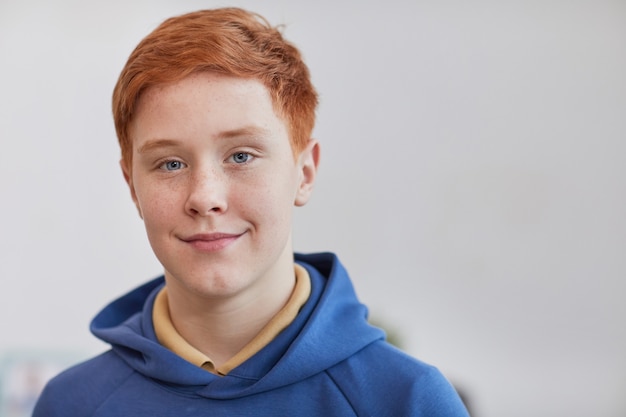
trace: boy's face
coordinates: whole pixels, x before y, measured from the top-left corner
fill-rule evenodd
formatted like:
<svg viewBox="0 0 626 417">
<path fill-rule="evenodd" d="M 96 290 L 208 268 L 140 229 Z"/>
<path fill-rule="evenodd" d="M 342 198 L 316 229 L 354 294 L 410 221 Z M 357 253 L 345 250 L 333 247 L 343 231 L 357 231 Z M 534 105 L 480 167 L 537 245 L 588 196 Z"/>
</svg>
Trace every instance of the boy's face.
<svg viewBox="0 0 626 417">
<path fill-rule="evenodd" d="M 285 263 L 293 263 L 291 243 L 292 207 L 307 203 L 314 182 L 318 158 L 318 144 L 312 140 L 307 148 L 294 160 L 285 123 L 274 111 L 269 93 L 263 84 L 256 80 L 227 77 L 210 73 L 199 73 L 169 85 L 150 88 L 142 95 L 129 131 L 133 144 L 132 168 L 123 168 L 134 201 L 144 222 L 152 248 L 165 269 L 166 280 L 171 289 L 212 297 L 227 297 L 254 288 L 261 289 L 279 271 L 284 271 Z"/>
</svg>

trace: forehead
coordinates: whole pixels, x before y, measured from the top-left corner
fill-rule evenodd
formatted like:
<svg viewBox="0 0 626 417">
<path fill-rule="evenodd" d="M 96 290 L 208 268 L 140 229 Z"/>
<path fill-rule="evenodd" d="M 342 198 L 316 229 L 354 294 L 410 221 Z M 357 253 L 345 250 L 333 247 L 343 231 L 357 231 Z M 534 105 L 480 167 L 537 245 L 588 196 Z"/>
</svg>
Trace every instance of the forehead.
<svg viewBox="0 0 626 417">
<path fill-rule="evenodd" d="M 196 73 L 176 82 L 153 86 L 144 91 L 137 103 L 134 116 L 129 125 L 129 133 L 134 142 L 148 136 L 178 134 L 188 130 L 201 128 L 213 130 L 236 130 L 250 125 L 272 130 L 287 131 L 285 120 L 276 113 L 269 91 L 261 82 L 255 79 L 231 77 L 212 73 Z"/>
<path fill-rule="evenodd" d="M 227 76 L 209 72 L 195 73 L 175 82 L 154 85 L 143 91 L 136 103 L 135 116 L 139 115 L 146 107 L 151 108 L 158 106 L 162 107 L 170 103 L 196 105 L 201 102 L 225 105 L 232 102 L 240 104 L 247 100 L 253 100 L 263 104 L 272 101 L 269 91 L 260 81 L 250 78 L 243 78 Z"/>
</svg>

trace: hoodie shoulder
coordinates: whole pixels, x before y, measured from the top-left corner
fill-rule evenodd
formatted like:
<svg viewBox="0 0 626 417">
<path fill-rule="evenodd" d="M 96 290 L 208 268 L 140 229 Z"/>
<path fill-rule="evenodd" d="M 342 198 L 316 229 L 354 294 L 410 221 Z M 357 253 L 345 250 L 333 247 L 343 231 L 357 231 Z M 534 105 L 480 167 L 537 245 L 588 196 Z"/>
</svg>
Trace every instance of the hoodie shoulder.
<svg viewBox="0 0 626 417">
<path fill-rule="evenodd" d="M 470 417 L 457 392 L 437 368 L 413 358 L 385 342 L 379 340 L 327 371 L 329 375 L 351 404 L 357 415 L 383 417 L 381 416 L 434 417 Z"/>
<path fill-rule="evenodd" d="M 70 368 L 56 376 L 48 382 L 37 402 L 32 417 L 79 417 L 93 415 L 97 408 L 121 386 L 135 372 L 130 368 L 112 351 L 108 351 L 100 355 Z"/>
</svg>

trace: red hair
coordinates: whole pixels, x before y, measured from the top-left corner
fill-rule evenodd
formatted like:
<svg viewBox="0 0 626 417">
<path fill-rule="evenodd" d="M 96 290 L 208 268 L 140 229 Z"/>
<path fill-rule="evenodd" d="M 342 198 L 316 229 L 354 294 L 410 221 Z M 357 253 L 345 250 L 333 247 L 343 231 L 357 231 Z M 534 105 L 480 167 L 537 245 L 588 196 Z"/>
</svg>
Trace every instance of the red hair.
<svg viewBox="0 0 626 417">
<path fill-rule="evenodd" d="M 119 77 L 113 93 L 113 116 L 124 163 L 130 170 L 132 157 L 132 141 L 128 134 L 128 129 L 141 94 L 149 87 L 179 81 L 194 73 L 206 71 L 237 77 L 257 79 L 263 83 L 269 91 L 275 110 L 286 122 L 293 152 L 295 157 L 306 147 L 314 126 L 317 103 L 317 94 L 310 80 L 309 71 L 296 47 L 285 40 L 277 28 L 273 27 L 262 16 L 237 8 L 224 8 L 195 12 L 168 19 L 140 42 L 130 56 Z"/>
</svg>

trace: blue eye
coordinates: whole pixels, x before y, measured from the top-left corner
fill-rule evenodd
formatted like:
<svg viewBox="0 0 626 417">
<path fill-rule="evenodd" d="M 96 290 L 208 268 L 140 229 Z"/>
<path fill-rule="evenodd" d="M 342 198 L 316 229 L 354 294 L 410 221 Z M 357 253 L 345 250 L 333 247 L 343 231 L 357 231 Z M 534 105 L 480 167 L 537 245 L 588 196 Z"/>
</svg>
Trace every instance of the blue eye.
<svg viewBox="0 0 626 417">
<path fill-rule="evenodd" d="M 238 164 L 243 164 L 247 162 L 249 162 L 252 157 L 249 153 L 243 152 L 238 152 L 232 155 L 232 157 L 233 161 Z"/>
<path fill-rule="evenodd" d="M 168 171 L 174 171 L 182 169 L 184 165 L 181 161 L 173 160 L 172 161 L 168 161 L 162 164 L 159 168 Z"/>
</svg>

